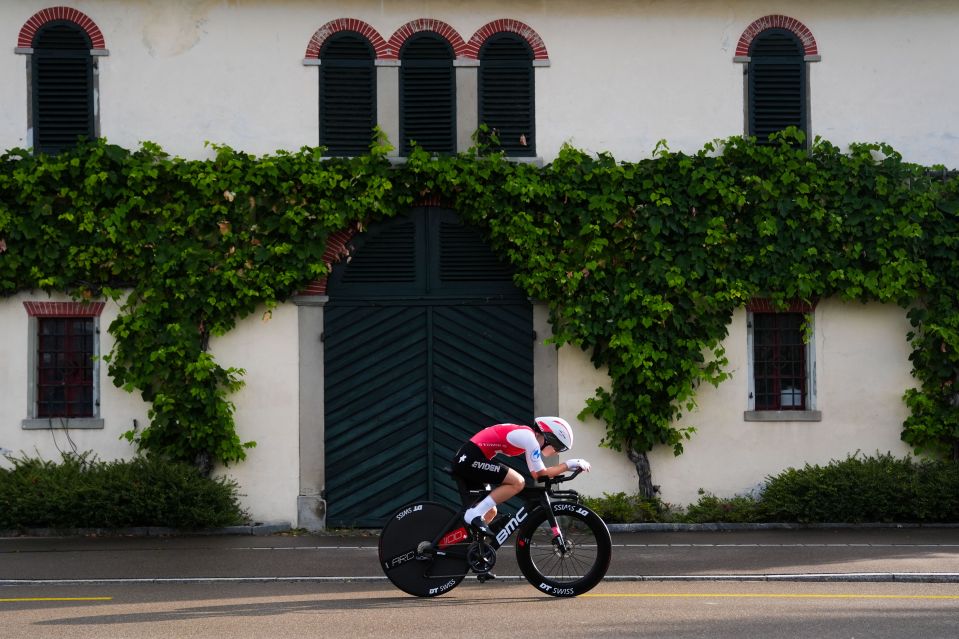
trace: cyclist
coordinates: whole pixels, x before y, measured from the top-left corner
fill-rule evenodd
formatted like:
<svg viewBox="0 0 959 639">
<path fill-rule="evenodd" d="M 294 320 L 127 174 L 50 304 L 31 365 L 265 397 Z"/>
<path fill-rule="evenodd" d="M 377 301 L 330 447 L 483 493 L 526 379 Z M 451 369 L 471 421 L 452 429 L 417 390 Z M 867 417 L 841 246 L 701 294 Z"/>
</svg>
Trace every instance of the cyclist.
<svg viewBox="0 0 959 639">
<path fill-rule="evenodd" d="M 505 501 L 518 494 L 525 487 L 525 480 L 520 473 L 504 464 L 491 460 L 497 452 L 509 456 L 525 455 L 527 465 L 533 478 L 557 476 L 569 470 L 590 471 L 590 465 L 585 459 L 571 459 L 551 467 L 546 467 L 543 458 L 569 450 L 573 443 L 573 433 L 568 421 L 558 417 L 536 417 L 532 427 L 518 424 L 499 424 L 483 429 L 463 444 L 454 457 L 452 467 L 453 475 L 462 478 L 470 489 L 482 488 L 487 484 L 498 486 L 481 501 L 467 510 L 464 516 L 465 522 L 482 534 L 493 536 L 487 524 L 496 516 L 496 505 Z"/>
</svg>

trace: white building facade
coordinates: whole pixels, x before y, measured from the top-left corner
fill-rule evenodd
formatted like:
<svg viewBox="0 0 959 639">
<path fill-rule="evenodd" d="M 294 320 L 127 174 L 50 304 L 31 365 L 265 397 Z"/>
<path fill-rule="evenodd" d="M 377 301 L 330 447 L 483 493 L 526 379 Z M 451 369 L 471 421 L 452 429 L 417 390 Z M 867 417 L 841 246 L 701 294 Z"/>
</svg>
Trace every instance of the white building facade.
<svg viewBox="0 0 959 639">
<path fill-rule="evenodd" d="M 449 52 L 452 150 L 466 150 L 481 117 L 485 47 L 502 33 L 527 49 L 531 93 L 519 157 L 548 164 L 564 144 L 633 161 L 648 157 L 661 139 L 673 150 L 695 152 L 712 139 L 754 132 L 756 103 L 749 73 L 760 69 L 754 43 L 772 30 L 800 47 L 792 60 L 799 76 L 796 118 L 809 136 L 821 136 L 840 146 L 853 142 L 887 141 L 911 162 L 959 168 L 959 84 L 952 81 L 959 45 L 952 33 L 959 22 L 959 5 L 940 2 L 847 1 L 802 3 L 739 1 L 544 3 L 520 2 L 191 2 L 90 0 L 59 7 L 31 0 L 0 5 L 0 42 L 8 45 L 0 60 L 0 148 L 41 147 L 44 119 L 35 72 L 43 53 L 35 46 L 46 25 L 68 23 L 86 34 L 91 75 L 89 124 L 93 134 L 128 148 L 149 140 L 184 158 L 208 158 L 207 140 L 257 154 L 321 144 L 325 123 L 321 85 L 325 53 L 338 34 L 353 34 L 370 49 L 372 117 L 403 155 L 403 135 L 415 127 L 404 69 L 416 66 L 410 43 L 426 33 Z M 758 404 L 756 307 L 737 311 L 724 344 L 732 378 L 717 388 L 701 388 L 690 423 L 699 429 L 678 458 L 665 448 L 651 453 L 653 478 L 666 502 L 693 503 L 700 487 L 719 495 L 741 494 L 786 467 L 837 459 L 858 451 L 908 453 L 899 436 L 907 413 L 901 395 L 911 384 L 906 313 L 897 307 L 823 301 L 811 309 L 814 336 L 802 349 L 803 410 L 782 386 L 773 409 Z M 210 346 L 220 364 L 246 368 L 245 387 L 234 397 L 239 438 L 258 442 L 246 461 L 223 470 L 240 483 L 245 505 L 257 521 L 280 520 L 315 529 L 326 525 L 331 467 L 328 455 L 327 309 L 334 292 L 319 286 L 275 309 L 266 322 L 259 312 Z M 24 291 L 0 302 L 0 447 L 54 459 L 62 450 L 93 450 L 103 458 L 131 457 L 135 452 L 120 434 L 147 425 L 148 405 L 110 383 L 103 364 L 93 366 L 96 406 L 93 417 L 58 419 L 37 415 L 37 321 L 46 318 L 83 316 L 94 329 L 93 354 L 108 354 L 113 344 L 106 329 L 119 310 L 113 302 L 79 311 L 69 298 Z M 574 418 L 605 378 L 578 349 L 545 346 L 550 331 L 544 304 L 533 303 L 528 317 L 537 339 L 529 354 L 532 412 L 564 415 L 578 429 L 575 455 L 592 461 L 595 471 L 577 482 L 587 495 L 636 490 L 636 471 L 625 455 L 598 446 L 604 426 Z M 363 467 L 359 450 L 350 465 Z"/>
</svg>

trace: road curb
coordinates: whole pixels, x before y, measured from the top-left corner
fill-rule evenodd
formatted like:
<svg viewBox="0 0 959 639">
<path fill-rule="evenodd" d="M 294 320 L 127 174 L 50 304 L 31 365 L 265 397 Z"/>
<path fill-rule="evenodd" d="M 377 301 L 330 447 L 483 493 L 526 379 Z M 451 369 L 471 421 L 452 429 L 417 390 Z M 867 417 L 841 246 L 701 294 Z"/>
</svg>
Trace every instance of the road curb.
<svg viewBox="0 0 959 639">
<path fill-rule="evenodd" d="M 289 522 L 278 521 L 276 522 L 258 522 L 254 524 L 197 530 L 182 530 L 174 528 L 153 526 L 120 528 L 73 528 L 69 529 L 31 528 L 22 530 L 0 530 L 0 538 L 10 537 L 14 538 L 33 537 L 53 538 L 58 537 L 87 537 L 91 536 L 108 537 L 155 537 L 178 536 L 222 536 L 226 535 L 245 536 L 265 536 L 289 531 L 293 529 Z"/>
<path fill-rule="evenodd" d="M 0 538 L 41 537 L 45 538 L 66 537 L 158 537 L 181 536 L 266 536 L 294 530 L 293 524 L 286 521 L 275 521 L 210 529 L 190 530 L 153 526 L 112 529 L 104 528 L 79 528 L 67 529 L 33 528 L 22 530 L 0 530 Z M 959 523 L 889 523 L 881 522 L 859 523 L 791 523 L 780 522 L 760 523 L 645 523 L 607 524 L 610 533 L 663 532 L 710 532 L 829 529 L 856 530 L 891 529 L 959 529 Z M 332 530 L 322 531 L 312 531 L 308 534 L 329 535 Z"/>
<path fill-rule="evenodd" d="M 603 580 L 609 582 L 764 582 L 851 583 L 959 583 L 959 573 L 881 573 L 813 573 L 791 574 L 728 574 L 706 575 L 606 575 Z M 0 580 L 0 587 L 33 586 L 56 586 L 158 584 L 316 583 L 389 583 L 385 576 L 304 576 L 300 577 L 207 577 L 185 578 L 116 578 L 94 579 L 24 579 Z M 498 575 L 496 581 L 525 581 L 525 577 L 517 575 Z"/>
<path fill-rule="evenodd" d="M 709 532 L 742 531 L 796 530 L 833 529 L 854 530 L 895 529 L 959 529 L 959 523 L 887 523 L 881 522 L 861 523 L 727 523 L 696 523 L 692 524 L 676 523 L 649 523 L 607 524 L 611 533 L 654 532 Z"/>
</svg>

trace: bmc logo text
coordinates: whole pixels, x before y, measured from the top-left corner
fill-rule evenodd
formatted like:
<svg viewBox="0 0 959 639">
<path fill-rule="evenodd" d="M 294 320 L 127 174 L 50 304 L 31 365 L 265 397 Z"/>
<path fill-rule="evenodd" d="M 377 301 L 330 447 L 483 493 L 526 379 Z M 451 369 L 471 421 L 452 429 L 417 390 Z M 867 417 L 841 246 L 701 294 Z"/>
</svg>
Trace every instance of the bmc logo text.
<svg viewBox="0 0 959 639">
<path fill-rule="evenodd" d="M 497 533 L 496 538 L 499 545 L 502 545 L 519 525 L 523 521 L 528 517 L 528 513 L 525 512 L 525 506 L 520 509 L 508 523 Z"/>
</svg>

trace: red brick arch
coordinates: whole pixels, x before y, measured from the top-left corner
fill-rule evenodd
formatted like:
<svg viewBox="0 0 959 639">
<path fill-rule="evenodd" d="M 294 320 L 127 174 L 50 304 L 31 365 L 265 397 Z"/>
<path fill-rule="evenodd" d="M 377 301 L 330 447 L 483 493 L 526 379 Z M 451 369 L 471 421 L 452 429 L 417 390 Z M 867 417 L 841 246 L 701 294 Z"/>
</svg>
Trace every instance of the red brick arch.
<svg viewBox="0 0 959 639">
<path fill-rule="evenodd" d="M 486 40 L 497 33 L 506 32 L 514 33 L 525 39 L 532 49 L 534 56 L 534 60 L 548 60 L 548 53 L 544 42 L 537 32 L 523 22 L 511 19 L 499 19 L 488 23 L 476 31 L 467 43 L 466 50 L 467 58 L 477 59 L 479 52 Z"/>
<path fill-rule="evenodd" d="M 360 231 L 359 226 L 351 225 L 350 227 L 333 233 L 327 239 L 326 249 L 322 258 L 327 267 L 332 270 L 333 265 L 349 257 L 352 248 L 352 240 Z M 329 274 L 312 282 L 298 292 L 299 295 L 326 295 Z"/>
<path fill-rule="evenodd" d="M 399 52 L 403 45 L 410 37 L 419 32 L 430 31 L 437 33 L 448 41 L 452 47 L 456 58 L 468 57 L 466 43 L 458 32 L 448 24 L 438 20 L 427 18 L 421 18 L 407 23 L 396 30 L 389 40 L 389 55 L 385 57 L 398 60 Z"/>
<path fill-rule="evenodd" d="M 756 36 L 767 29 L 778 28 L 790 31 L 799 38 L 804 48 L 805 55 L 810 56 L 818 55 L 818 46 L 812 32 L 801 22 L 793 18 L 781 15 L 769 15 L 754 21 L 748 26 L 741 36 L 738 42 L 735 55 L 738 57 L 743 56 L 748 56 L 750 47 Z"/>
<path fill-rule="evenodd" d="M 374 49 L 376 58 L 379 59 L 391 57 L 388 54 L 389 48 L 387 43 L 377 30 L 369 24 L 361 20 L 350 18 L 339 18 L 323 25 L 313 34 L 306 48 L 305 59 L 318 59 L 322 47 L 328 38 L 341 31 L 350 31 L 358 33 L 369 40 Z"/>
<path fill-rule="evenodd" d="M 100 29 L 93 20 L 83 13 L 70 7 L 58 6 L 39 10 L 24 24 L 18 35 L 17 48 L 33 48 L 33 39 L 38 31 L 46 24 L 53 21 L 62 20 L 70 21 L 85 31 L 91 41 L 92 49 L 106 49 L 104 37 Z"/>
</svg>

